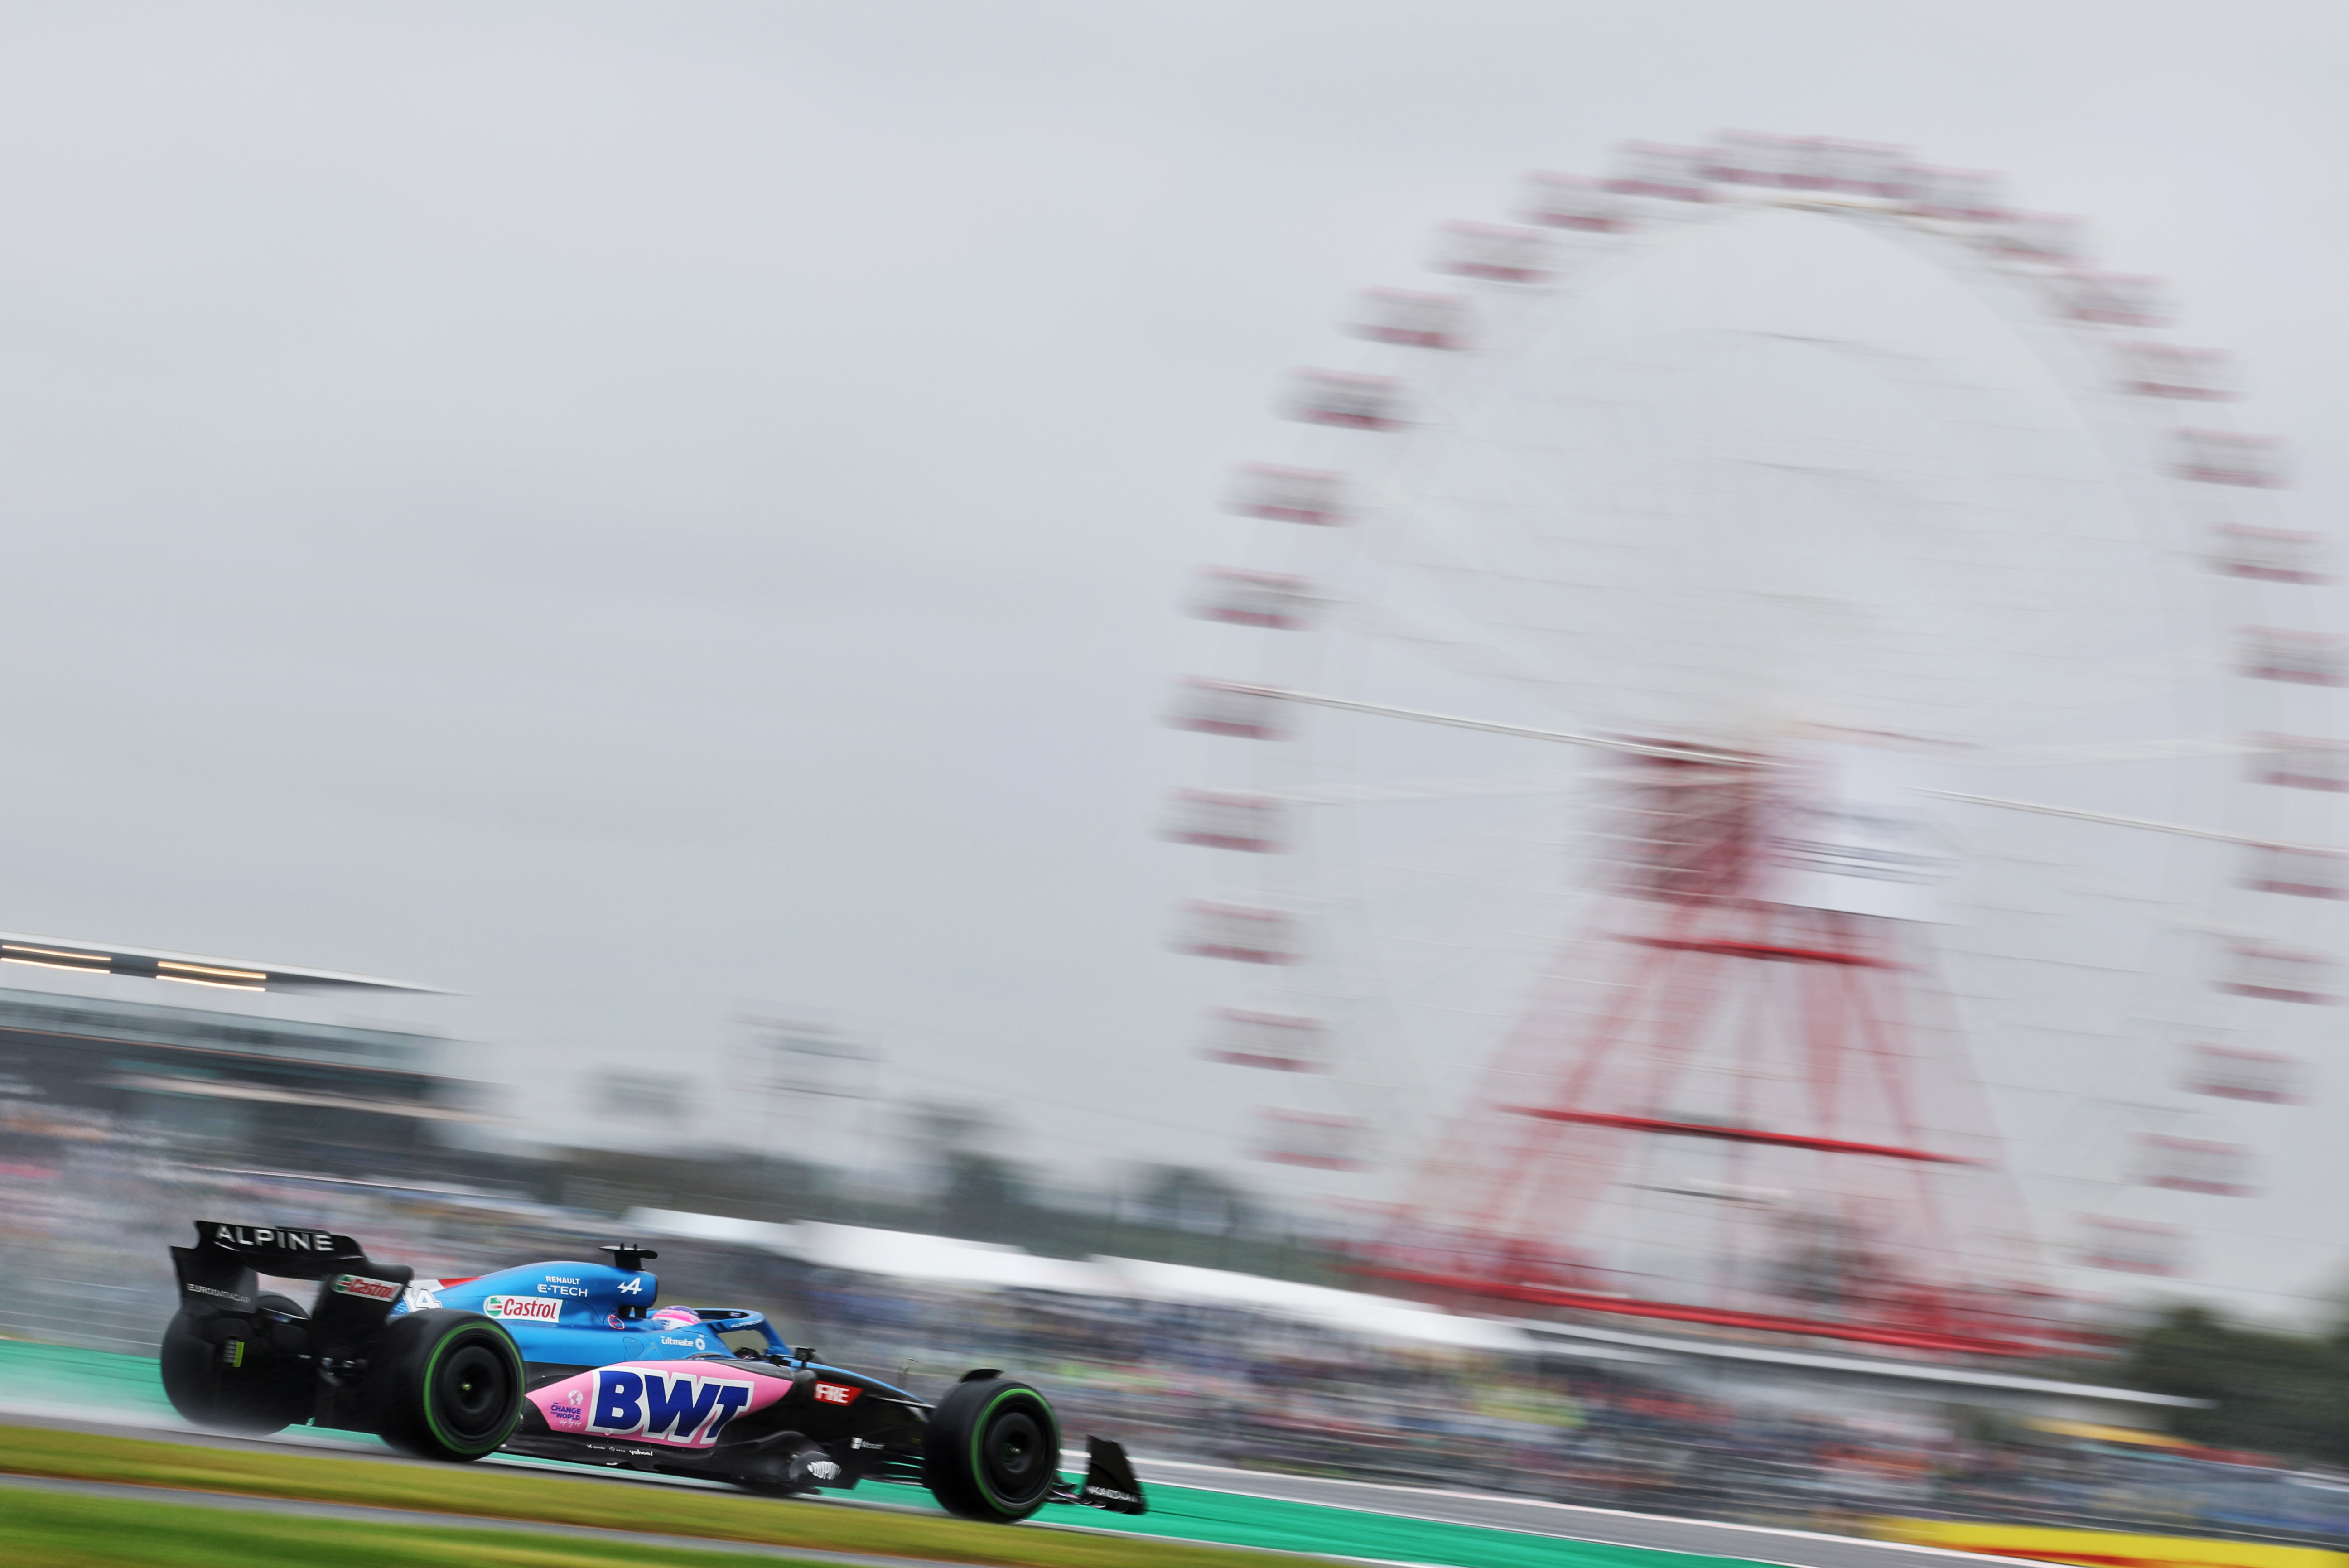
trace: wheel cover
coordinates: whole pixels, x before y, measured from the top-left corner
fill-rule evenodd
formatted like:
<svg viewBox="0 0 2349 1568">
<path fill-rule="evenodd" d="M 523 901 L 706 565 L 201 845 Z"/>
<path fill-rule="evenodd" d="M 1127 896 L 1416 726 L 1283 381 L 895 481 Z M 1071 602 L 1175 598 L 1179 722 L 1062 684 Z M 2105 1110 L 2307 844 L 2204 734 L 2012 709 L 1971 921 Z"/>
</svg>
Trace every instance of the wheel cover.
<svg viewBox="0 0 2349 1568">
<path fill-rule="evenodd" d="M 1015 1406 L 985 1424 L 977 1444 L 982 1477 L 988 1490 L 1008 1503 L 1024 1504 L 1050 1483 L 1057 1456 L 1047 1453 L 1050 1445 L 1043 1427 L 1030 1411 Z"/>
<path fill-rule="evenodd" d="M 511 1413 L 513 1376 L 510 1360 L 492 1344 L 473 1336 L 449 1348 L 440 1358 L 426 1392 L 436 1425 L 458 1443 L 469 1445 L 497 1440 Z"/>
</svg>

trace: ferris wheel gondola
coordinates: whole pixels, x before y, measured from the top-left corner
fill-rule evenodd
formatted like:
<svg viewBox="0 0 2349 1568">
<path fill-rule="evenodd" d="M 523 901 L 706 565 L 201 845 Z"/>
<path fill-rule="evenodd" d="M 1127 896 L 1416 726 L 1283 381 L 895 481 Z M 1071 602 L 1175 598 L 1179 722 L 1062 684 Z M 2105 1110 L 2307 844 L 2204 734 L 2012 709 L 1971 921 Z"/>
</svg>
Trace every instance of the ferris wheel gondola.
<svg viewBox="0 0 2349 1568">
<path fill-rule="evenodd" d="M 1176 948 L 1222 961 L 1201 983 L 1212 1057 L 1277 1084 L 1244 1139 L 1366 1210 L 1365 1268 L 1416 1289 L 1951 1349 L 2044 1350 L 2050 1283 L 2068 1268 L 2192 1272 L 2178 1201 L 2238 1200 L 2265 1185 L 2240 1116 L 2284 1115 L 2306 1095 L 2291 1013 L 2339 999 L 2340 809 L 2349 768 L 2333 707 L 2349 659 L 2300 597 L 2330 579 L 2321 539 L 2278 514 L 2290 457 L 2282 443 L 2216 423 L 2238 380 L 2225 356 L 2150 337 L 2173 313 L 2159 280 L 2097 269 L 2079 219 L 2013 211 L 1992 175 L 1928 167 L 1879 144 L 1734 134 L 1706 149 L 1631 143 L 1609 178 L 1535 175 L 1519 222 L 1447 224 L 1431 256 L 1454 288 L 1374 290 L 1343 324 L 1353 358 L 1299 371 L 1278 408 L 1299 435 L 1279 461 L 1242 467 L 1228 504 L 1259 530 L 1247 566 L 1216 568 L 1193 601 L 1216 642 L 1171 717 L 1203 738 L 1168 836 L 1206 852 L 1214 894 L 1185 913 Z M 1981 785 L 1991 769 L 2033 769 L 2039 798 Z"/>
</svg>

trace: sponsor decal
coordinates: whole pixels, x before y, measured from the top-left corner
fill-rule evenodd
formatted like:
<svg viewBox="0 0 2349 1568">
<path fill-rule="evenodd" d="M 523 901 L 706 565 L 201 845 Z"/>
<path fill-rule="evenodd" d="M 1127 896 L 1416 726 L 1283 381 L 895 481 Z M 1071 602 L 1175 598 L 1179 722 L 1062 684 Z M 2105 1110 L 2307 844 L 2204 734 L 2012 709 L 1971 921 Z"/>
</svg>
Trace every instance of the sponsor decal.
<svg viewBox="0 0 2349 1568">
<path fill-rule="evenodd" d="M 842 1472 L 839 1464 L 827 1459 L 816 1459 L 809 1461 L 806 1467 L 809 1474 L 817 1480 L 826 1482 L 836 1480 Z"/>
<path fill-rule="evenodd" d="M 545 1280 L 550 1283 L 577 1285 L 582 1282 L 578 1277 L 567 1276 L 544 1276 Z"/>
<path fill-rule="evenodd" d="M 214 1224 L 212 1239 L 218 1246 L 236 1248 L 274 1248 L 294 1251 L 311 1251 L 331 1255 L 336 1251 L 336 1238 L 329 1233 L 274 1228 Z"/>
<path fill-rule="evenodd" d="M 403 1287 L 395 1282 L 346 1273 L 336 1276 L 330 1287 L 333 1293 L 350 1295 L 371 1301 L 389 1302 L 398 1299 L 402 1293 Z"/>
<path fill-rule="evenodd" d="M 559 1320 L 562 1303 L 556 1299 L 537 1296 L 492 1295 L 484 1299 L 482 1310 L 486 1315 L 498 1319 L 554 1322 Z"/>
<path fill-rule="evenodd" d="M 193 1282 L 183 1283 L 184 1293 L 219 1298 L 241 1306 L 249 1308 L 254 1305 L 252 1298 L 236 1293 Z"/>
<path fill-rule="evenodd" d="M 616 1329 L 621 1329 L 627 1326 L 622 1318 L 616 1314 L 607 1314 L 606 1321 L 607 1326 Z"/>
<path fill-rule="evenodd" d="M 585 1373 L 527 1395 L 554 1430 L 585 1436 L 615 1438 L 671 1448 L 711 1448 L 735 1416 L 774 1403 L 790 1386 L 782 1379 L 745 1377 L 702 1371 L 686 1372 L 657 1363 L 627 1363 Z"/>
<path fill-rule="evenodd" d="M 645 1277 L 641 1274 L 631 1274 L 619 1284 L 618 1289 L 619 1293 L 633 1295 L 642 1293 L 645 1288 Z"/>
<path fill-rule="evenodd" d="M 404 1293 L 403 1301 L 409 1311 L 439 1310 L 442 1305 L 436 1293 L 438 1281 L 422 1284 L 410 1284 Z"/>
<path fill-rule="evenodd" d="M 687 1338 L 667 1335 L 662 1335 L 659 1342 L 664 1345 L 688 1347 L 699 1347 L 704 1342 L 698 1338 Z"/>
<path fill-rule="evenodd" d="M 538 1284 L 536 1288 L 540 1293 L 566 1297 L 585 1297 L 588 1293 L 585 1288 L 570 1283 L 548 1280 Z"/>
<path fill-rule="evenodd" d="M 817 1401 L 843 1407 L 852 1406 L 863 1391 L 859 1386 L 820 1382 L 814 1384 L 814 1397 Z"/>
</svg>

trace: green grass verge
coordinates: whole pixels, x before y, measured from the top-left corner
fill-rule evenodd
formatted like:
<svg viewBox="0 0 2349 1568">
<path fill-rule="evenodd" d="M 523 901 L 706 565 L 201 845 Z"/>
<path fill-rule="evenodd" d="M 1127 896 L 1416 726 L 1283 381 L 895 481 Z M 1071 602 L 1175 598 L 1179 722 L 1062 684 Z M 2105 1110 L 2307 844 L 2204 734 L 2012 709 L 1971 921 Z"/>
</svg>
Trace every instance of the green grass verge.
<svg viewBox="0 0 2349 1568">
<path fill-rule="evenodd" d="M 1269 1552 L 1375 1559 L 1463 1568 L 1714 1568 L 1731 1561 L 1190 1488 L 1151 1486 L 1152 1512 L 1138 1519 L 1071 1508 L 1048 1511 L 1053 1521 L 1088 1525 L 1094 1533 L 980 1524 L 948 1517 L 814 1506 L 711 1490 L 630 1486 L 505 1467 L 429 1466 L 206 1447 L 39 1428 L 0 1426 L 0 1472 L 339 1503 L 860 1553 L 1032 1568 L 1278 1568 Z M 916 1506 L 933 1506 L 921 1488 L 869 1485 L 859 1492 Z M 6 1492 L 0 1542 L 13 1548 L 16 1503 L 36 1494 Z M 330 1532 L 347 1526 L 313 1521 Z M 540 1551 L 508 1542 L 507 1552 Z"/>
<path fill-rule="evenodd" d="M 297 1518 L 182 1504 L 122 1501 L 10 1490 L 0 1509 L 0 1542 L 11 1568 L 88 1568 L 91 1565 L 171 1565 L 175 1568 L 313 1568 L 322 1563 L 359 1563 L 369 1568 L 448 1568 L 456 1563 L 485 1568 L 737 1568 L 768 1560 L 736 1553 L 678 1549 L 616 1536 L 609 1542 L 508 1532 Z"/>
<path fill-rule="evenodd" d="M 276 1497 L 865 1553 L 1030 1568 L 1266 1568 L 1260 1554 L 1142 1539 L 997 1526 L 948 1518 L 806 1505 L 719 1492 L 615 1485 L 593 1480 L 459 1466 L 438 1467 L 212 1448 L 35 1428 L 0 1427 L 0 1472 Z M 0 1536 L 11 1547 L 19 1507 L 33 1494 L 9 1491 Z M 140 1561 L 195 1561 L 151 1555 Z"/>
</svg>

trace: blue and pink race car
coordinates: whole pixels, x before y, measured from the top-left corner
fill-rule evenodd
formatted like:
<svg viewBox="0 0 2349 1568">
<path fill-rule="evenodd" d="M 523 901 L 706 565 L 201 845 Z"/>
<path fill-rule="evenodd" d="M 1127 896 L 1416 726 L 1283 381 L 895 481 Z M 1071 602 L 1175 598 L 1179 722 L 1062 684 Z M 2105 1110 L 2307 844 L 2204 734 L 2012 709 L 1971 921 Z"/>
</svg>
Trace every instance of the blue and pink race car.
<svg viewBox="0 0 2349 1568">
<path fill-rule="evenodd" d="M 464 1281 L 417 1282 L 407 1266 L 373 1262 L 351 1238 L 314 1230 L 203 1220 L 194 1247 L 172 1249 L 181 1303 L 162 1340 L 161 1379 L 174 1407 L 192 1424 L 252 1434 L 304 1423 L 374 1433 L 410 1455 L 465 1462 L 499 1451 L 720 1480 L 780 1496 L 852 1487 L 864 1478 L 921 1482 L 949 1511 L 981 1520 L 1021 1521 L 1050 1501 L 1143 1513 L 1143 1493 L 1118 1444 L 1094 1437 L 1083 1481 L 1061 1480 L 1058 1421 L 1040 1392 L 991 1368 L 970 1371 L 934 1405 L 872 1376 L 818 1362 L 812 1350 L 785 1346 L 758 1311 L 657 1305 L 658 1280 L 642 1266 L 657 1254 L 632 1244 L 605 1246 L 612 1262 L 523 1264 Z M 319 1282 L 311 1307 L 258 1288 L 260 1275 Z M 730 1345 L 727 1334 L 761 1342 Z"/>
</svg>

